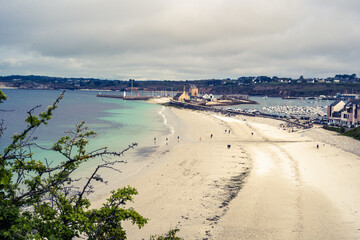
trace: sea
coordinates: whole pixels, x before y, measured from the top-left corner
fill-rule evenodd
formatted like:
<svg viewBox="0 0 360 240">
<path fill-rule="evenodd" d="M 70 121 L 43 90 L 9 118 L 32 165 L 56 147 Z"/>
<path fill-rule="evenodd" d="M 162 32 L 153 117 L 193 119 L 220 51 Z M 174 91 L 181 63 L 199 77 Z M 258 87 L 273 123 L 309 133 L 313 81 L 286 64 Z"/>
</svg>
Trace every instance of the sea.
<svg viewBox="0 0 360 240">
<path fill-rule="evenodd" d="M 43 148 L 50 148 L 61 137 L 67 134 L 66 131 L 75 130 L 75 125 L 85 121 L 85 125 L 90 129 L 94 130 L 98 134 L 95 138 L 90 140 L 87 150 L 89 151 L 101 148 L 107 146 L 109 150 L 119 152 L 134 142 L 139 145 L 131 152 L 137 156 L 136 161 L 141 161 L 141 157 L 149 154 L 157 149 L 173 132 L 172 127 L 167 124 L 166 113 L 164 115 L 165 107 L 163 106 L 142 101 L 126 101 L 116 98 L 102 98 L 96 97 L 97 91 L 74 91 L 68 90 L 59 104 L 48 124 L 40 127 L 34 132 L 32 136 L 37 138 L 36 142 Z M 3 89 L 2 91 L 10 98 L 0 105 L 0 121 L 2 118 L 5 129 L 0 139 L 0 151 L 10 144 L 12 134 L 19 133 L 28 125 L 24 122 L 29 110 L 34 109 L 32 114 L 37 114 L 45 110 L 62 92 L 61 90 L 34 90 L 12 89 Z M 309 106 L 313 107 L 320 106 L 324 108 L 333 101 L 323 101 L 292 99 L 285 99 L 269 97 L 250 96 L 250 99 L 259 103 L 257 104 L 241 105 L 230 107 L 245 109 L 253 109 L 262 111 L 263 107 L 274 106 Z M 58 162 L 63 160 L 59 154 L 49 151 L 34 148 L 35 158 L 40 159 L 53 159 Z M 158 140 L 154 145 L 154 138 Z M 92 162 L 92 164 L 99 164 L 99 162 Z"/>
<path fill-rule="evenodd" d="M 132 156 L 137 155 L 136 162 L 144 155 L 156 150 L 159 145 L 154 146 L 154 138 L 159 139 L 158 144 L 162 140 L 164 143 L 166 138 L 171 132 L 171 127 L 166 124 L 165 116 L 163 113 L 165 107 L 159 105 L 141 101 L 125 101 L 121 99 L 96 97 L 97 91 L 66 91 L 63 98 L 54 112 L 52 119 L 47 124 L 40 127 L 31 135 L 36 138 L 36 143 L 43 148 L 50 148 L 61 137 L 66 135 L 68 130 L 75 130 L 77 124 L 85 120 L 85 126 L 93 130 L 97 133 L 96 137 L 90 140 L 87 150 L 91 151 L 102 147 L 107 146 L 110 151 L 120 152 L 134 142 L 139 145 L 132 151 Z M 34 109 L 32 114 L 37 114 L 45 110 L 63 91 L 57 90 L 33 90 L 11 89 L 3 89 L 2 91 L 10 98 L 0 105 L 0 120 L 3 119 L 3 124 L 6 128 L 0 138 L 0 151 L 10 144 L 12 135 L 16 133 L 20 133 L 26 128 L 26 124 L 24 120 L 27 116 L 29 110 Z M 64 160 L 58 153 L 42 150 L 33 146 L 32 150 L 35 154 L 34 159 L 44 160 L 45 158 L 56 163 Z M 100 162 L 93 162 L 90 164 L 99 164 Z"/>
<path fill-rule="evenodd" d="M 149 103 L 142 101 L 125 101 L 121 99 L 113 98 L 102 98 L 96 97 L 97 91 L 75 91 L 67 90 L 65 94 L 48 125 L 40 127 L 34 134 L 38 139 L 36 141 L 45 146 L 50 146 L 63 135 L 65 135 L 65 131 L 75 129 L 75 125 L 85 120 L 85 125 L 97 132 L 96 138 L 91 141 L 91 147 L 95 148 L 104 146 L 108 146 L 111 149 L 118 151 L 135 142 L 139 144 L 139 148 L 147 146 L 152 143 L 154 138 L 161 139 L 171 133 L 171 129 L 166 123 L 163 106 Z M 62 90 L 34 90 L 12 89 L 3 89 L 2 91 L 10 98 L 0 105 L 0 119 L 2 119 L 6 128 L 3 135 L 0 139 L 0 147 L 3 148 L 10 143 L 10 137 L 15 133 L 20 133 L 26 126 L 25 119 L 29 110 L 35 108 L 34 113 L 38 113 L 43 111 L 61 94 Z M 264 111 L 264 107 L 275 106 L 298 106 L 323 107 L 324 109 L 334 101 L 319 100 L 285 99 L 273 97 L 250 96 L 251 100 L 258 102 L 258 104 L 235 105 L 230 107 L 235 108 Z"/>
</svg>

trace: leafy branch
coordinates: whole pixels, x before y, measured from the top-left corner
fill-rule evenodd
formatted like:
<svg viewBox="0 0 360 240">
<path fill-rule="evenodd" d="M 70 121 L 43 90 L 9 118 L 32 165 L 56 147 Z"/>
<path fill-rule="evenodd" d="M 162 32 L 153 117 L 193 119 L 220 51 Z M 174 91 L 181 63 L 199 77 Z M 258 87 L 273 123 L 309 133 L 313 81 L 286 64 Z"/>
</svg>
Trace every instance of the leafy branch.
<svg viewBox="0 0 360 240">
<path fill-rule="evenodd" d="M 126 151 L 134 148 L 138 144 L 134 143 L 119 152 L 110 151 L 105 147 L 93 150 L 87 151 L 89 139 L 95 137 L 96 133 L 86 127 L 84 122 L 77 125 L 74 131 L 67 131 L 65 136 L 60 138 L 49 150 L 38 145 L 33 135 L 36 129 L 43 125 L 47 125 L 64 94 L 63 91 L 58 98 L 43 112 L 37 115 L 33 113 L 41 106 L 35 107 L 29 111 L 25 120 L 27 127 L 19 134 L 13 134 L 11 144 L 4 149 L 0 157 L 0 239 L 71 239 L 75 237 L 86 236 L 90 239 L 126 239 L 126 234 L 121 225 L 122 221 L 129 220 L 140 228 L 148 221 L 132 208 L 127 209 L 123 206 L 129 201 L 133 201 L 133 195 L 138 194 L 134 188 L 126 187 L 114 191 L 102 208 L 90 210 L 90 202 L 86 197 L 94 191 L 93 181 L 106 183 L 99 173 L 100 169 L 107 168 L 119 172 L 115 165 L 127 162 L 116 158 L 123 156 Z M 74 171 L 79 168 L 81 164 L 99 157 L 103 163 L 98 165 L 86 180 L 84 185 L 79 185 L 81 179 L 74 176 Z M 53 151 L 59 153 L 64 160 L 59 161 L 46 159 L 40 160 L 35 159 L 33 148 L 38 148 L 44 151 Z M 8 98 L 0 91 L 0 104 Z"/>
</svg>

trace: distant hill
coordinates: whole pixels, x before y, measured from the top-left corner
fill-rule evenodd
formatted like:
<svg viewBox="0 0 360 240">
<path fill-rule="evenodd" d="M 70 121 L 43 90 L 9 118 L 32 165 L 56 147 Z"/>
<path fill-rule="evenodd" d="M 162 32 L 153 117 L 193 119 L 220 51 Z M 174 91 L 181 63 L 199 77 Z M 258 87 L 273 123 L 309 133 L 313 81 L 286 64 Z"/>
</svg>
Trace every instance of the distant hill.
<svg viewBox="0 0 360 240">
<path fill-rule="evenodd" d="M 350 75 L 342 74 L 331 78 L 321 79 L 309 78 L 305 80 L 302 76 L 298 79 L 272 77 L 272 78 L 264 76 L 256 77 L 242 77 L 235 79 L 217 79 L 195 80 L 176 81 L 166 80 L 154 80 L 140 81 L 131 79 L 129 80 L 109 80 L 90 78 L 69 78 L 42 76 L 36 76 L 32 75 L 28 76 L 15 75 L 9 76 L 0 76 L 0 87 L 13 87 L 23 89 L 69 89 L 73 90 L 88 89 L 110 90 L 117 91 L 128 90 L 133 86 L 136 90 L 158 91 L 162 90 L 169 91 L 182 91 L 185 86 L 187 90 L 192 83 L 197 86 L 201 94 L 205 93 L 220 94 L 218 95 L 231 94 L 262 95 L 281 97 L 282 96 L 305 97 L 324 95 L 334 95 L 337 93 L 360 93 L 360 82 L 355 74 Z"/>
</svg>

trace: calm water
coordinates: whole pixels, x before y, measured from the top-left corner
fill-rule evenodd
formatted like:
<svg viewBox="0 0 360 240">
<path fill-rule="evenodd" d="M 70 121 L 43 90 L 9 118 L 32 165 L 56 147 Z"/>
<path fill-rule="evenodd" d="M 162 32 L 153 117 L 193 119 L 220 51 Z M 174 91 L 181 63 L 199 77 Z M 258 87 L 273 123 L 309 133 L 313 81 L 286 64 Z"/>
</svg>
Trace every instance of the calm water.
<svg viewBox="0 0 360 240">
<path fill-rule="evenodd" d="M 158 113 L 162 110 L 162 106 L 138 101 L 124 101 L 120 99 L 102 98 L 95 97 L 97 92 L 85 91 L 67 91 L 65 94 L 48 125 L 40 128 L 35 132 L 35 136 L 38 137 L 38 141 L 42 146 L 49 147 L 57 140 L 64 135 L 64 131 L 75 129 L 75 124 L 85 121 L 87 126 L 97 132 L 97 137 L 91 140 L 90 149 L 94 149 L 104 146 L 108 146 L 111 150 L 120 151 L 130 144 L 136 141 L 139 145 L 138 150 L 150 144 L 155 136 L 162 136 L 168 134 L 169 131 L 164 124 L 163 116 Z M 44 110 L 60 95 L 61 91 L 51 90 L 12 90 L 6 89 L 2 91 L 10 98 L 6 102 L 0 105 L 0 110 L 8 110 L 0 112 L 0 119 L 3 119 L 6 127 L 4 134 L 0 139 L 0 150 L 9 144 L 10 137 L 15 133 L 20 133 L 26 126 L 24 120 L 26 116 L 26 112 L 36 106 L 41 105 L 41 107 L 34 112 L 38 113 Z M 38 152 L 38 156 L 42 156 L 44 153 Z M 45 154 L 49 157 L 49 152 Z"/>
</svg>

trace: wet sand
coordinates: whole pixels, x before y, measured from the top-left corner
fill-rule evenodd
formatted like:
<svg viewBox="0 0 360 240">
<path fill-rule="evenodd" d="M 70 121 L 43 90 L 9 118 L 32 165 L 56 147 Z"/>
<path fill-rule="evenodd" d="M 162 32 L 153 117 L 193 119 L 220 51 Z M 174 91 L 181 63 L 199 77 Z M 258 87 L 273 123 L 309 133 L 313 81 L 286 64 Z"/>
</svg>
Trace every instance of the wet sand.
<svg viewBox="0 0 360 240">
<path fill-rule="evenodd" d="M 138 190 L 139 194 L 131 205 L 142 215 L 150 219 L 148 224 L 140 230 L 128 223 L 125 225 L 129 239 L 148 239 L 150 235 L 164 233 L 173 228 L 179 228 L 181 237 L 185 239 L 360 239 L 360 157 L 337 146 L 322 142 L 320 137 L 323 130 L 314 129 L 291 132 L 278 127 L 281 122 L 269 119 L 237 117 L 232 118 L 201 112 L 170 108 L 167 116 L 169 124 L 173 126 L 174 133 L 167 142 L 147 157 L 148 167 L 125 182 Z M 360 149 L 360 142 L 346 138 L 347 144 Z"/>
</svg>

